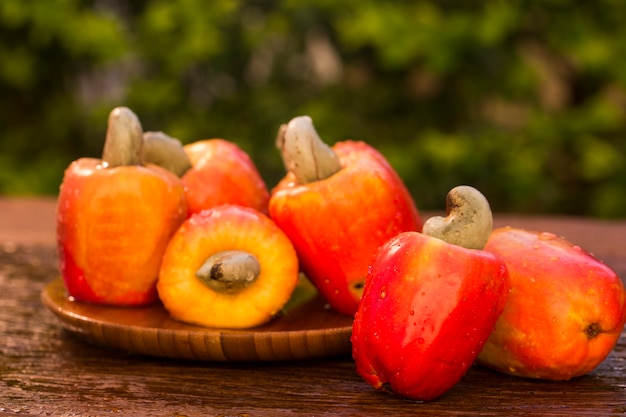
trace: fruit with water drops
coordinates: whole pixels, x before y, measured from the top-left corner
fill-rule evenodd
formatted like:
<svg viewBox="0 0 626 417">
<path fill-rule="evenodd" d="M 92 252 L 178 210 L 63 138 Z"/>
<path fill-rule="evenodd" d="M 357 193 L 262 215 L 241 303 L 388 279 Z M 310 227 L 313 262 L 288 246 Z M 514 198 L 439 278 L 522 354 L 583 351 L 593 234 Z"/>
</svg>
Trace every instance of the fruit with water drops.
<svg viewBox="0 0 626 417">
<path fill-rule="evenodd" d="M 182 183 L 176 175 L 159 166 L 143 162 L 143 130 L 137 117 L 129 108 L 119 107 L 111 110 L 102 158 L 81 158 L 71 163 L 65 172 L 58 197 L 57 216 L 57 238 L 61 273 L 69 295 L 75 300 L 103 304 L 126 305 L 142 305 L 157 301 L 156 283 L 162 256 L 169 239 L 186 216 L 186 205 Z"/>
<path fill-rule="evenodd" d="M 332 148 L 325 144 L 318 135 L 309 117 L 301 116 L 293 119 L 279 130 L 277 142 L 288 173 L 272 191 L 269 206 L 269 214 L 291 239 L 299 255 L 303 271 L 334 310 L 347 315 L 353 315 L 359 304 L 367 271 L 378 247 L 390 238 L 401 232 L 421 230 L 421 220 L 413 200 L 402 181 L 383 156 L 372 147 L 362 142 L 352 141 L 337 142 Z"/>
<path fill-rule="evenodd" d="M 567 380 L 590 372 L 603 362 L 617 342 L 623 330 L 626 319 L 626 294 L 623 283 L 613 270 L 589 253 L 564 238 L 548 232 L 530 231 L 518 228 L 504 227 L 494 231 L 485 248 L 505 261 L 511 278 L 512 290 L 504 310 L 478 359 L 479 364 L 516 376 L 552 380 Z"/>
<path fill-rule="evenodd" d="M 353 354 L 358 372 L 366 382 L 377 389 L 390 391 L 398 395 L 415 400 L 428 401 L 437 398 L 453 387 L 467 371 L 484 345 L 505 305 L 510 285 L 506 268 L 502 260 L 491 253 L 481 250 L 492 229 L 492 218 L 487 199 L 473 187 L 461 186 L 449 191 L 447 206 L 449 214 L 445 217 L 434 217 L 426 221 L 423 233 L 404 232 L 386 242 L 379 250 L 368 275 L 362 300 L 355 317 L 352 336 Z"/>
</svg>

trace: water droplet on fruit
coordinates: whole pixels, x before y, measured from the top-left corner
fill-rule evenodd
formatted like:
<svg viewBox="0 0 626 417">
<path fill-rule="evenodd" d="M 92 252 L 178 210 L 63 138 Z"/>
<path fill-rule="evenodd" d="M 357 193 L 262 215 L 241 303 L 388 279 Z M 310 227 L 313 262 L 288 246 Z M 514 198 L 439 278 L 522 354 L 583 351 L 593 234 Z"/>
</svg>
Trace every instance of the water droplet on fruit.
<svg viewBox="0 0 626 417">
<path fill-rule="evenodd" d="M 386 297 L 386 292 L 384 291 L 383 290 L 380 294 L 380 298 L 383 299 Z"/>
<path fill-rule="evenodd" d="M 421 344 L 425 343 L 424 342 L 424 338 L 420 337 L 418 339 L 418 343 Z"/>
<path fill-rule="evenodd" d="M 539 234 L 538 237 L 541 240 L 553 240 L 557 238 L 557 237 L 554 233 L 548 232 L 543 232 Z"/>
<path fill-rule="evenodd" d="M 412 316 L 416 313 L 415 312 L 414 310 L 410 310 L 409 314 Z"/>
<path fill-rule="evenodd" d="M 530 277 L 530 282 L 534 283 L 535 281 L 536 283 L 536 278 L 534 277 Z"/>
<path fill-rule="evenodd" d="M 571 248 L 575 251 L 582 251 L 582 248 L 580 246 L 576 245 L 575 245 Z"/>
<path fill-rule="evenodd" d="M 555 262 L 560 260 L 560 258 L 556 256 L 554 256 L 550 258 L 551 261 L 555 261 Z"/>
<path fill-rule="evenodd" d="M 552 317 L 552 322 L 555 323 L 557 322 L 557 318 L 556 317 Z"/>
</svg>

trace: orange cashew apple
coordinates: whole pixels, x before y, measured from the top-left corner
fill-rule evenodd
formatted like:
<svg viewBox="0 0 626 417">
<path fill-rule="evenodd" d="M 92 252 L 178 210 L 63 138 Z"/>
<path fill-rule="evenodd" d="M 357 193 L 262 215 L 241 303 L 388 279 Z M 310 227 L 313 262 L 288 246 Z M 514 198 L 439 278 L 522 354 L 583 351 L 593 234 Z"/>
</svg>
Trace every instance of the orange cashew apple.
<svg viewBox="0 0 626 417">
<path fill-rule="evenodd" d="M 626 320 L 626 294 L 622 281 L 609 267 L 579 247 L 566 240 L 551 233 L 531 231 L 516 228 L 504 227 L 493 231 L 485 248 L 505 261 L 510 275 L 512 290 L 504 310 L 477 360 L 480 364 L 511 375 L 552 380 L 567 380 L 590 372 L 605 359 L 619 339 Z"/>
<path fill-rule="evenodd" d="M 156 283 L 163 253 L 171 236 L 186 217 L 186 208 L 183 188 L 179 178 L 164 168 L 150 164 L 143 164 L 142 153 L 143 148 L 142 127 L 136 115 L 129 108 L 117 107 L 110 113 L 107 133 L 102 159 L 82 158 L 75 161 L 66 169 L 58 198 L 57 213 L 57 238 L 61 273 L 69 295 L 78 301 L 119 305 L 141 305 L 157 301 Z"/>
<path fill-rule="evenodd" d="M 157 286 L 160 299 L 172 317 L 180 321 L 215 328 L 249 328 L 264 324 L 277 314 L 290 298 L 298 282 L 299 266 L 295 250 L 287 237 L 269 217 L 251 208 L 234 205 L 222 205 L 194 214 L 185 221 L 171 239 L 163 258 Z"/>
</svg>

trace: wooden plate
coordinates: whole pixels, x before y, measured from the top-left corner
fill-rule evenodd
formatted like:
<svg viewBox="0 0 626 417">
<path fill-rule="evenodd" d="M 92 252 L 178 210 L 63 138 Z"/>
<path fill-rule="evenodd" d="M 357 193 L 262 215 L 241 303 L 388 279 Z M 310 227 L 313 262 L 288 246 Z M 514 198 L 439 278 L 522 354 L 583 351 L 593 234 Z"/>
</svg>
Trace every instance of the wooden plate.
<svg viewBox="0 0 626 417">
<path fill-rule="evenodd" d="M 161 304 L 145 307 L 107 307 L 73 301 L 67 296 L 62 279 L 58 277 L 44 289 L 41 296 L 43 302 L 56 316 L 65 328 L 85 339 L 97 344 L 153 356 L 185 359 L 215 361 L 279 361 L 325 357 L 351 353 L 352 317 L 341 315 L 329 309 L 318 294 L 297 290 L 284 312 L 265 325 L 246 330 L 213 329 L 182 323 L 172 319 Z"/>
</svg>

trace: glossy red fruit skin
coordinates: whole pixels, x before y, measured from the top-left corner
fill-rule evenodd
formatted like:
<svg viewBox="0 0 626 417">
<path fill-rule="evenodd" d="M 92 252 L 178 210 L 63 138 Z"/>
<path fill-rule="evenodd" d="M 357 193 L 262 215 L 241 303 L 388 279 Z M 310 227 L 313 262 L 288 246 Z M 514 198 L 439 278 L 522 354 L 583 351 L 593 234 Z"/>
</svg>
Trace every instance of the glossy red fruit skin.
<svg viewBox="0 0 626 417">
<path fill-rule="evenodd" d="M 563 238 L 549 232 L 532 231 L 510 227 L 503 227 L 493 231 L 485 249 L 501 257 L 505 262 L 509 271 L 512 287 L 511 294 L 492 334 L 477 359 L 478 364 L 515 376 L 551 380 L 567 380 L 589 373 L 604 361 L 620 338 L 626 321 L 626 292 L 621 279 L 613 270 L 589 253 Z"/>
<path fill-rule="evenodd" d="M 239 205 L 245 207 L 250 207 L 267 215 L 267 207 L 269 199 L 269 191 L 254 162 L 248 154 L 235 143 L 224 139 L 214 138 L 200 140 L 184 146 L 185 152 L 189 158 L 192 166 L 181 178 L 185 191 L 188 213 L 188 217 L 203 210 L 226 204 Z"/>
<path fill-rule="evenodd" d="M 398 233 L 406 231 L 421 231 L 422 223 L 417 207 L 401 179 L 382 155 L 374 148 L 363 142 L 355 141 L 341 141 L 333 146 L 343 168 L 329 178 L 302 185 L 295 184 L 293 176 L 288 174 L 272 191 L 269 206 L 270 216 L 288 235 L 297 251 L 303 271 L 334 310 L 351 316 L 355 313 L 361 297 L 363 284 L 369 265 L 379 246 Z"/>
<path fill-rule="evenodd" d="M 405 232 L 391 239 L 380 248 L 368 274 L 362 299 L 354 320 L 352 337 L 353 355 L 359 375 L 374 388 L 389 390 L 400 396 L 415 400 L 430 401 L 440 396 L 454 386 L 471 366 L 490 334 L 505 304 L 510 286 L 507 269 L 501 260 L 488 252 L 463 248 L 416 232 Z"/>
</svg>

